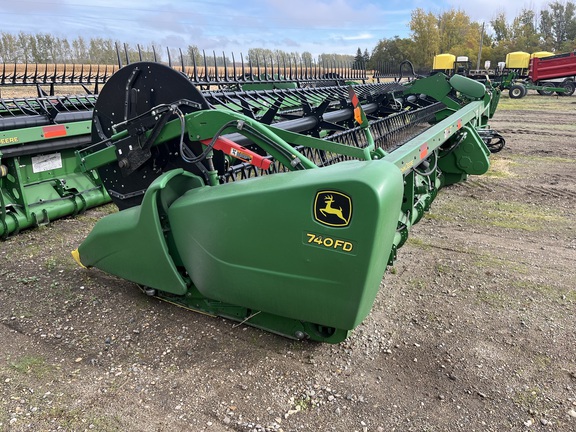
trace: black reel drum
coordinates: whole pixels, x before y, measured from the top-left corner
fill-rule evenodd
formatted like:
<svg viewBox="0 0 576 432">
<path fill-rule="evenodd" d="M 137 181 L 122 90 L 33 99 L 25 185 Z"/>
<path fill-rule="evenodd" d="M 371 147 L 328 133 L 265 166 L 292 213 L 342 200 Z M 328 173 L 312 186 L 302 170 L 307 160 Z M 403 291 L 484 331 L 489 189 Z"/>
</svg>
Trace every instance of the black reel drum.
<svg viewBox="0 0 576 432">
<path fill-rule="evenodd" d="M 177 115 L 165 109 L 163 117 L 151 111 L 162 111 L 161 107 L 177 104 L 179 111 L 184 114 L 203 109 L 211 109 L 208 103 L 200 92 L 185 75 L 165 65 L 149 62 L 138 62 L 126 66 L 111 76 L 100 93 L 94 110 L 92 126 L 92 142 L 97 143 L 105 141 L 121 130 L 128 130 L 129 138 L 116 143 L 118 161 L 99 168 L 98 172 L 113 202 L 121 209 L 128 208 L 140 204 L 148 186 L 163 173 L 176 168 L 182 168 L 200 175 L 200 170 L 194 164 L 186 163 L 180 156 L 179 140 L 175 140 L 155 146 L 151 142 L 147 142 L 145 132 L 152 130 L 160 122 L 165 123 L 177 118 Z M 186 143 L 191 147 L 201 149 L 200 143 Z M 104 142 L 103 146 L 112 144 Z"/>
</svg>

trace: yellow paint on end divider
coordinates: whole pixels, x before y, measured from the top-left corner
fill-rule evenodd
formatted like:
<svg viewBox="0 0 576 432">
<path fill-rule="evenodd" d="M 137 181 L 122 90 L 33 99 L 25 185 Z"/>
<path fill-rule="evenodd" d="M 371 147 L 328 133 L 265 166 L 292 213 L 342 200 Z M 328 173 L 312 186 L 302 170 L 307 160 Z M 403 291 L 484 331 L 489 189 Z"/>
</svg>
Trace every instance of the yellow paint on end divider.
<svg viewBox="0 0 576 432">
<path fill-rule="evenodd" d="M 71 251 L 71 254 L 74 259 L 82 268 L 86 268 L 86 266 L 85 266 L 81 263 L 78 249 Z"/>
</svg>

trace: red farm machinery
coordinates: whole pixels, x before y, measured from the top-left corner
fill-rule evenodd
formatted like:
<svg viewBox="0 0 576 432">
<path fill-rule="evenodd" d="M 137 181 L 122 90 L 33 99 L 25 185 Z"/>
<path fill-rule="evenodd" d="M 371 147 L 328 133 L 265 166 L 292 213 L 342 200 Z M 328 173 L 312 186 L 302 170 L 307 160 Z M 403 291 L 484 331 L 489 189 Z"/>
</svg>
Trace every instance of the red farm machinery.
<svg viewBox="0 0 576 432">
<path fill-rule="evenodd" d="M 512 52 L 507 54 L 505 62 L 499 63 L 498 67 L 491 69 L 489 64 L 483 69 L 477 70 L 471 69 L 471 64 L 468 57 L 459 57 L 449 54 L 441 54 L 434 57 L 433 71 L 440 71 L 449 75 L 457 73 L 482 82 L 490 81 L 491 85 L 495 86 L 502 90 L 507 90 L 511 98 L 516 99 L 524 97 L 528 90 L 534 90 L 541 95 L 549 95 L 570 96 L 575 92 L 576 64 L 576 57 L 574 52 L 559 54 L 541 51 L 531 54 L 524 52 Z"/>
</svg>

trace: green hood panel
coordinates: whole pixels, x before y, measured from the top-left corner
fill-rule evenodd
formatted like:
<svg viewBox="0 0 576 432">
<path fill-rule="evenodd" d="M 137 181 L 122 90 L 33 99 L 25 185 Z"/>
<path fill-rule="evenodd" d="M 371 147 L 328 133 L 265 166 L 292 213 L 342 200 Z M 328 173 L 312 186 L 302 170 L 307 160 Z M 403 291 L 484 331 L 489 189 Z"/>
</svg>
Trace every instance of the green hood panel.
<svg viewBox="0 0 576 432">
<path fill-rule="evenodd" d="M 402 176 L 398 167 L 383 161 L 355 162 L 351 161 L 320 169 L 277 174 L 218 186 L 190 190 L 174 202 L 167 212 L 178 254 L 197 289 L 206 297 L 264 312 L 343 329 L 353 329 L 369 313 L 386 267 L 399 215 L 403 192 Z"/>
</svg>

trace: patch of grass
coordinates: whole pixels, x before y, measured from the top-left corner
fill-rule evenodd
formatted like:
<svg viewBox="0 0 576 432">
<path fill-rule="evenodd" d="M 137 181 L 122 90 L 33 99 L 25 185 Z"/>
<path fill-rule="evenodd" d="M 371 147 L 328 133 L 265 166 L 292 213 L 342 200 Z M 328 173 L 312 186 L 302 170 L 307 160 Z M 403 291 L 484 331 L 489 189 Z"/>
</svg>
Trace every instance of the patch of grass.
<svg viewBox="0 0 576 432">
<path fill-rule="evenodd" d="M 487 254 L 481 254 L 477 255 L 474 261 L 474 265 L 481 268 L 491 268 L 501 270 L 503 267 L 510 271 L 514 271 L 515 273 L 528 274 L 530 269 L 530 267 L 525 264 L 520 263 L 515 261 L 511 261 L 495 255 Z"/>
<path fill-rule="evenodd" d="M 504 309 L 508 307 L 510 303 L 510 299 L 506 295 L 502 293 L 490 290 L 480 290 L 476 292 L 477 299 L 486 304 L 496 309 Z"/>
<path fill-rule="evenodd" d="M 563 225 L 570 222 L 568 219 L 556 213 L 552 212 L 548 209 L 524 203 L 509 201 L 503 201 L 483 200 L 479 204 L 478 200 L 468 197 L 456 197 L 458 198 L 443 202 L 441 206 L 435 206 L 435 213 L 441 217 L 447 217 L 450 215 L 457 215 L 466 216 L 466 222 L 472 224 L 482 226 L 490 226 L 532 232 L 539 231 L 545 229 L 549 230 L 551 224 L 558 224 Z"/>
<path fill-rule="evenodd" d="M 550 365 L 552 363 L 552 359 L 548 356 L 544 354 L 538 354 L 540 355 L 536 355 L 534 359 L 534 363 L 537 365 L 539 369 L 547 369 Z"/>
<path fill-rule="evenodd" d="M 294 403 L 295 408 L 300 411 L 306 410 L 310 408 L 311 406 L 311 398 L 308 396 L 300 396 L 302 397 L 296 399 Z"/>
<path fill-rule="evenodd" d="M 512 161 L 509 159 L 492 158 L 490 162 L 490 168 L 488 172 L 484 174 L 484 177 L 493 178 L 507 178 L 515 176 L 510 170 L 511 166 L 517 165 L 517 162 Z"/>
<path fill-rule="evenodd" d="M 57 262 L 56 258 L 53 256 L 49 257 L 48 257 L 45 262 L 45 266 L 48 272 L 50 272 L 56 269 L 58 263 Z"/>
<path fill-rule="evenodd" d="M 425 218 L 432 220 L 435 220 L 448 222 L 452 222 L 456 219 L 455 218 L 448 214 L 443 214 L 437 212 L 433 209 L 426 213 Z"/>
<path fill-rule="evenodd" d="M 418 278 L 414 278 L 416 279 L 411 279 L 409 282 L 412 287 L 417 290 L 424 290 L 429 282 L 429 280 L 428 279 Z"/>
<path fill-rule="evenodd" d="M 29 374 L 33 375 L 37 377 L 42 377 L 48 374 L 53 372 L 54 368 L 53 366 L 47 364 L 44 358 L 37 356 L 25 356 L 11 363 L 11 367 L 16 371 L 23 374 Z"/>
<path fill-rule="evenodd" d="M 423 249 L 428 249 L 433 246 L 429 243 L 428 243 L 421 239 L 411 236 L 409 236 L 406 242 L 406 244 Z"/>
<path fill-rule="evenodd" d="M 531 292 L 539 294 L 542 297 L 553 300 L 562 299 L 564 295 L 565 301 L 571 302 L 576 300 L 576 295 L 573 290 L 568 290 L 551 285 L 544 284 L 527 281 L 520 281 L 516 280 L 511 282 L 511 286 L 519 290 L 526 292 Z"/>
<path fill-rule="evenodd" d="M 566 298 L 565 299 L 566 301 L 572 303 L 576 303 L 576 290 L 574 289 L 570 289 L 565 295 Z"/>
<path fill-rule="evenodd" d="M 441 263 L 436 263 L 434 267 L 435 267 L 436 272 L 439 274 L 451 273 L 452 272 L 452 268 L 451 267 Z"/>
<path fill-rule="evenodd" d="M 24 284 L 29 284 L 33 283 L 38 282 L 39 278 L 35 276 L 31 276 L 29 277 L 25 277 L 18 279 L 17 278 L 17 282 Z"/>
<path fill-rule="evenodd" d="M 508 96 L 508 91 L 504 90 L 498 105 L 498 110 L 510 110 L 515 111 L 519 110 L 536 111 L 554 111 L 558 112 L 567 111 L 573 111 L 573 106 L 571 101 L 572 97 L 546 96 L 542 96 L 530 91 L 526 97 L 519 99 L 510 99 Z"/>
<path fill-rule="evenodd" d="M 533 155 L 518 154 L 514 155 L 510 155 L 511 158 L 520 161 L 530 161 L 540 163 L 552 163 L 556 164 L 561 163 L 572 164 L 576 164 L 576 159 L 565 158 L 556 156 L 538 155 Z"/>
<path fill-rule="evenodd" d="M 51 407 L 44 415 L 46 419 L 56 423 L 61 427 L 68 430 L 77 430 L 77 428 L 85 429 L 88 424 L 94 424 L 94 422 L 86 420 L 86 411 L 79 409 L 72 409 L 68 407 L 60 405 L 56 405 Z M 105 429 L 97 429 L 100 430 L 107 430 Z"/>
<path fill-rule="evenodd" d="M 527 409 L 533 408 L 540 399 L 540 389 L 536 388 L 528 388 L 521 391 L 516 392 L 516 394 L 514 398 L 514 402 L 523 407 Z"/>
<path fill-rule="evenodd" d="M 520 230 L 531 231 L 538 231 L 544 228 L 546 223 L 562 221 L 564 218 L 541 208 L 524 203 L 510 202 L 486 202 L 479 210 L 480 213 L 488 217 L 491 224 L 495 226 Z"/>
</svg>

